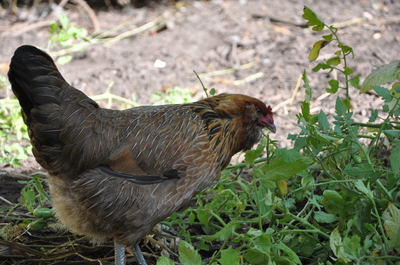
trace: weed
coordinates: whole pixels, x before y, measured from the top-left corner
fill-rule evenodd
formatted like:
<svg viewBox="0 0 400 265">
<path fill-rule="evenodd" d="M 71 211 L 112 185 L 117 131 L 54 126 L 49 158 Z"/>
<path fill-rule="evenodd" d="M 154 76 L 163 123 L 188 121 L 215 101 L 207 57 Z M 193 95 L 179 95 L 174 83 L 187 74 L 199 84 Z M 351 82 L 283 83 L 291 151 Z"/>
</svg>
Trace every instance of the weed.
<svg viewBox="0 0 400 265">
<path fill-rule="evenodd" d="M 189 90 L 187 89 L 183 89 L 179 87 L 168 88 L 165 92 L 158 92 L 155 94 L 151 95 L 151 98 L 155 101 L 154 105 L 176 104 L 183 104 L 193 102 L 194 100 L 192 96 L 193 93 Z"/>
<path fill-rule="evenodd" d="M 310 112 L 313 88 L 309 84 L 306 70 L 303 75 L 306 98 L 297 117 L 301 133 L 288 135 L 295 145 L 293 149 L 279 148 L 266 135 L 255 150 L 247 151 L 244 163 L 228 167 L 215 185 L 197 196 L 197 209 L 189 209 L 184 213 L 176 213 L 164 222 L 179 227 L 180 235 L 197 248 L 190 248 L 191 264 L 204 264 L 197 257 L 199 250 L 210 255 L 207 264 L 396 264 L 400 261 L 399 255 L 400 211 L 399 193 L 400 129 L 398 119 L 400 112 L 400 84 L 395 82 L 390 89 L 379 86 L 399 79 L 399 61 L 378 67 L 360 84 L 360 76 L 351 76 L 355 73 L 350 66 L 350 59 L 354 56 L 353 49 L 342 42 L 337 28 L 327 25 L 309 8 L 305 7 L 303 16 L 315 32 L 327 29 L 330 33 L 314 44 L 309 56 L 311 61 L 317 60 L 320 50 L 330 43 L 336 43 L 338 49 L 330 59 L 318 64 L 311 71 L 336 71 L 344 77 L 342 83 L 334 79 L 328 82 L 327 93 L 338 94 L 340 88 L 345 91 L 345 97 L 336 99 L 333 122 L 323 110 L 313 116 Z M 382 99 L 382 110 L 371 110 L 370 122 L 366 124 L 354 121 L 349 94 L 351 88 L 364 92 L 372 88 Z M 385 157 L 380 156 L 383 141 L 390 154 Z M 202 235 L 190 235 L 193 230 L 202 231 Z M 212 250 L 215 245 L 219 246 L 216 250 Z M 162 259 L 157 264 L 164 264 Z"/>
</svg>

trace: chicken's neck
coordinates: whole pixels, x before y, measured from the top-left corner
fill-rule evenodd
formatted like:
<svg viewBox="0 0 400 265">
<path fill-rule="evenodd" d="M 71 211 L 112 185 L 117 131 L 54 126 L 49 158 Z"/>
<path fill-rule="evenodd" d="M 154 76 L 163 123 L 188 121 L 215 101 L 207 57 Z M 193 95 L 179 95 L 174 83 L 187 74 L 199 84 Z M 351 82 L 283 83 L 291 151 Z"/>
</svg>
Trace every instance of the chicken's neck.
<svg viewBox="0 0 400 265">
<path fill-rule="evenodd" d="M 243 141 L 241 135 L 241 129 L 239 125 L 235 120 L 230 118 L 222 117 L 217 113 L 208 105 L 202 102 L 195 102 L 197 103 L 188 104 L 191 110 L 198 114 L 204 122 L 204 128 L 207 132 L 213 150 L 218 156 L 218 165 L 220 166 L 221 170 L 228 166 L 232 156 L 243 149 Z"/>
</svg>

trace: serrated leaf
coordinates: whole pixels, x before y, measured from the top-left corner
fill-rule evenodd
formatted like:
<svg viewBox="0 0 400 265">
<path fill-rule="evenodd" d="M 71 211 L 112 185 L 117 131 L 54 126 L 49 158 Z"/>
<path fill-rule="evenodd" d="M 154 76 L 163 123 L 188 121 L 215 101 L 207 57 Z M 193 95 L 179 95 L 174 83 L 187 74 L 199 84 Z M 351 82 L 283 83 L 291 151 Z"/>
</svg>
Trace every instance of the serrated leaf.
<svg viewBox="0 0 400 265">
<path fill-rule="evenodd" d="M 390 162 L 393 172 L 400 172 L 400 162 L 399 164 L 400 158 L 400 141 L 398 140 L 396 141 L 395 142 L 395 148 L 392 149 L 389 158 Z"/>
<path fill-rule="evenodd" d="M 342 238 L 340 234 L 339 229 L 337 226 L 332 232 L 330 238 L 330 247 L 336 257 L 343 259 L 342 261 L 346 262 L 350 262 L 351 261 L 347 256 L 345 253 L 343 245 Z"/>
<path fill-rule="evenodd" d="M 163 256 L 162 256 L 159 258 L 158 259 L 156 263 L 156 265 L 173 265 L 175 264 L 172 260 L 167 257 Z"/>
<path fill-rule="evenodd" d="M 302 16 L 303 18 L 307 20 L 307 22 L 306 24 L 310 26 L 315 26 L 311 28 L 315 31 L 320 31 L 324 29 L 324 25 L 325 26 L 323 21 L 316 13 L 306 6 L 304 6 L 304 12 Z"/>
<path fill-rule="evenodd" d="M 372 86 L 378 86 L 386 83 L 395 81 L 399 76 L 399 70 L 400 60 L 395 60 L 397 61 L 392 61 L 391 63 L 383 65 L 375 66 L 376 68 L 368 75 L 364 81 L 361 86 L 360 93 L 363 93 L 368 91 L 372 89 Z"/>
<path fill-rule="evenodd" d="M 351 108 L 351 103 L 349 98 L 346 98 L 342 100 L 343 104 L 346 109 L 346 110 L 350 110 Z"/>
<path fill-rule="evenodd" d="M 306 71 L 304 70 L 302 79 L 303 79 L 304 82 L 303 87 L 305 88 L 306 98 L 305 96 L 305 101 L 309 103 L 311 101 L 312 97 L 312 89 L 310 85 L 309 84 Z"/>
<path fill-rule="evenodd" d="M 327 116 L 321 109 L 318 115 L 318 122 L 322 128 L 322 130 L 327 131 L 330 129 L 329 123 L 327 117 Z"/>
<path fill-rule="evenodd" d="M 369 176 L 374 173 L 374 169 L 372 165 L 366 163 L 364 164 L 358 164 L 355 166 L 354 166 L 350 164 L 346 165 L 345 170 L 344 168 L 343 173 L 349 176 L 354 177 L 365 177 Z"/>
<path fill-rule="evenodd" d="M 262 167 L 263 171 L 267 172 L 262 180 L 276 181 L 281 180 L 285 180 L 309 167 L 309 166 L 313 161 L 313 159 L 309 157 L 301 157 L 294 162 L 285 162 L 284 157 L 280 156 L 270 161 L 270 164 L 265 164 Z"/>
<path fill-rule="evenodd" d="M 390 203 L 389 204 L 387 208 L 384 212 L 382 216 L 382 218 L 384 221 L 384 226 L 388 236 L 389 236 L 390 241 L 389 242 L 392 247 L 396 248 L 400 248 L 400 211 L 394 204 Z"/>
<path fill-rule="evenodd" d="M 342 208 L 344 204 L 344 200 L 342 196 L 337 192 L 332 190 L 326 190 L 323 192 L 323 196 L 324 200 L 330 201 L 332 204 L 339 208 Z"/>
<path fill-rule="evenodd" d="M 258 247 L 262 250 L 266 252 L 268 252 L 273 245 L 272 240 L 270 235 L 263 233 L 263 234 L 257 237 L 255 241 L 254 239 L 254 245 Z"/>
<path fill-rule="evenodd" d="M 294 264 L 302 264 L 302 263 L 297 254 L 290 248 L 281 242 L 278 243 L 273 245 L 272 249 L 279 249 L 286 253 L 290 258 L 291 262 L 294 262 Z"/>
<path fill-rule="evenodd" d="M 256 264 L 254 265 L 263 264 L 268 264 L 268 256 L 258 249 L 256 248 L 252 249 L 250 249 L 244 253 L 244 258 L 249 264 Z"/>
<path fill-rule="evenodd" d="M 332 214 L 327 213 L 322 211 L 315 211 L 314 214 L 314 218 L 317 222 L 322 223 L 332 223 L 338 220 L 338 217 Z"/>
<path fill-rule="evenodd" d="M 302 115 L 304 118 L 304 119 L 308 121 L 310 116 L 310 106 L 309 102 L 305 101 L 306 102 L 302 102 L 301 107 Z"/>
<path fill-rule="evenodd" d="M 340 140 L 340 138 L 334 137 L 323 133 L 317 130 L 315 130 L 316 134 L 324 139 L 328 141 L 336 141 Z"/>
<path fill-rule="evenodd" d="M 301 154 L 297 151 L 293 149 L 282 148 L 274 151 L 277 157 L 278 156 L 283 156 L 286 163 L 287 162 L 293 162 L 297 160 L 301 157 Z"/>
<path fill-rule="evenodd" d="M 378 86 L 372 86 L 372 87 L 376 93 L 380 96 L 381 96 L 385 103 L 390 102 L 393 100 L 393 97 L 388 89 L 384 87 Z"/>
<path fill-rule="evenodd" d="M 220 259 L 216 259 L 220 262 L 221 265 L 238 265 L 240 262 L 240 256 L 239 258 L 240 253 L 239 249 L 233 249 L 231 245 L 228 249 L 221 250 L 221 257 Z"/>
<path fill-rule="evenodd" d="M 356 235 L 354 235 L 350 237 L 344 237 L 343 241 L 344 241 L 343 247 L 344 245 L 344 250 L 347 256 L 348 257 L 354 260 L 358 258 L 358 254 L 357 254 L 361 246 L 360 243 L 360 237 Z"/>
<path fill-rule="evenodd" d="M 210 217 L 211 215 L 209 211 L 205 209 L 199 209 L 197 212 L 197 217 L 198 219 L 203 225 L 208 226 L 209 226 Z"/>
<path fill-rule="evenodd" d="M 342 116 L 346 114 L 346 109 L 342 101 L 339 97 L 337 97 L 336 102 L 335 108 L 337 115 Z"/>
<path fill-rule="evenodd" d="M 223 228 L 215 234 L 210 236 L 204 237 L 202 238 L 206 241 L 212 241 L 217 239 L 220 240 L 225 240 L 231 237 L 236 229 L 241 225 L 239 224 L 234 222 L 230 222 Z"/>
<path fill-rule="evenodd" d="M 180 240 L 178 249 L 179 253 L 179 260 L 182 264 L 189 265 L 201 265 L 202 261 L 201 257 L 191 244 L 183 240 Z"/>
<path fill-rule="evenodd" d="M 254 164 L 255 159 L 259 158 L 264 151 L 264 146 L 260 145 L 259 144 L 255 150 L 250 150 L 246 151 L 245 158 L 246 166 L 250 166 L 250 165 Z"/>
<path fill-rule="evenodd" d="M 369 184 L 368 186 L 364 186 L 366 185 L 360 180 L 359 180 L 354 183 L 356 188 L 360 191 L 367 195 L 367 196 L 369 199 L 373 199 L 373 194 L 369 187 Z"/>
<path fill-rule="evenodd" d="M 400 83 L 397 83 L 393 84 L 391 89 L 389 91 L 393 98 L 393 100 L 387 103 L 390 109 L 394 109 L 395 111 L 400 108 L 400 104 L 397 101 L 398 98 L 400 98 Z M 396 105 L 397 103 L 397 107 Z"/>
</svg>

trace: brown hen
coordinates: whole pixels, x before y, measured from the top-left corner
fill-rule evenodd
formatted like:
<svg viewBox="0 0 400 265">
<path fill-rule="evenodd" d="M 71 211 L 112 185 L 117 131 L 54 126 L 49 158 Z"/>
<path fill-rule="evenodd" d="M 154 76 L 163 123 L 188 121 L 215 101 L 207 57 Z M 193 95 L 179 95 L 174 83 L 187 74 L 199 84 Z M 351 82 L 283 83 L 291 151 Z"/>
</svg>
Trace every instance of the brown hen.
<svg viewBox="0 0 400 265">
<path fill-rule="evenodd" d="M 186 207 L 194 196 L 207 187 L 220 176 L 221 171 L 228 165 L 233 155 L 240 151 L 249 149 L 260 140 L 262 127 L 275 132 L 271 108 L 255 98 L 243 95 L 222 94 L 193 103 L 180 105 L 144 106 L 121 111 L 102 108 L 83 93 L 68 84 L 61 75 L 50 56 L 37 48 L 30 46 L 22 46 L 16 50 L 11 62 L 8 75 L 14 92 L 19 100 L 25 122 L 28 127 L 34 154 L 39 164 L 50 173 L 50 190 L 54 208 L 59 219 L 71 230 L 99 239 L 111 237 L 126 246 L 133 246 L 150 231 L 153 226 L 173 213 Z"/>
</svg>

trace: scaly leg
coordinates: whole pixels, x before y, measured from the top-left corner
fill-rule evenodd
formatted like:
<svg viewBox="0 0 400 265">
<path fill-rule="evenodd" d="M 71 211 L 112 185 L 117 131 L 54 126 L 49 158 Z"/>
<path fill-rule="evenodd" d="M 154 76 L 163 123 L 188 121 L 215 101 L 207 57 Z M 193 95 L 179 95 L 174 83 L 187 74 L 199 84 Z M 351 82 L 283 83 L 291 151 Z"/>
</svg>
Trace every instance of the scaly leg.
<svg viewBox="0 0 400 265">
<path fill-rule="evenodd" d="M 115 265 L 124 265 L 126 264 L 125 255 L 125 247 L 116 240 L 114 240 L 115 250 Z"/>
<path fill-rule="evenodd" d="M 147 265 L 147 264 L 144 258 L 140 248 L 138 244 L 136 243 L 135 243 L 132 248 L 135 254 L 137 261 L 140 265 Z"/>
</svg>

